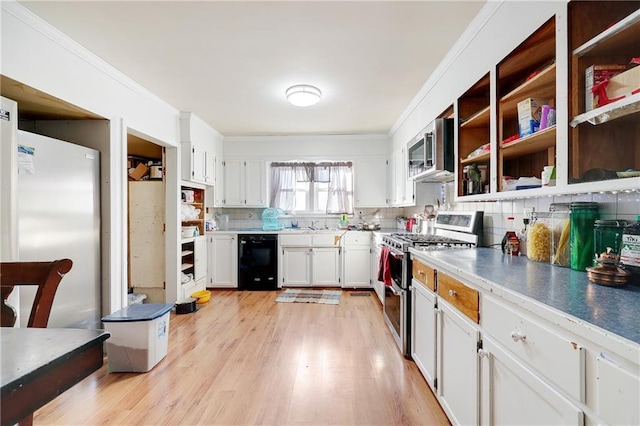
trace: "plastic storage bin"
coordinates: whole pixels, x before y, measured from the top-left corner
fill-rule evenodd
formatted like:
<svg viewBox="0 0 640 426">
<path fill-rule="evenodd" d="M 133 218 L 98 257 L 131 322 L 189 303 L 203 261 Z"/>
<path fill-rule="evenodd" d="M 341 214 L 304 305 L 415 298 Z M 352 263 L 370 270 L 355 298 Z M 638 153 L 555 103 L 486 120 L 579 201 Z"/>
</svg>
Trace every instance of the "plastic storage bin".
<svg viewBox="0 0 640 426">
<path fill-rule="evenodd" d="M 168 347 L 169 322 L 170 318 L 169 314 L 174 305 L 171 304 L 133 304 L 102 318 L 106 330 L 110 332 L 111 336 L 106 343 L 109 372 L 146 372 L 150 370 L 166 356 Z"/>
</svg>

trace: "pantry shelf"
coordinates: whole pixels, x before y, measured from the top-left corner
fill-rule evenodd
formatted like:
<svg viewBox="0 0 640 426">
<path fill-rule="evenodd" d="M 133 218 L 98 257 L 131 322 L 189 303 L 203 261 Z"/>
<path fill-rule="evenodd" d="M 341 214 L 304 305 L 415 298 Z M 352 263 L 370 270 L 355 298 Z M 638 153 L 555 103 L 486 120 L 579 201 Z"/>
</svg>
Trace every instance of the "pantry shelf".
<svg viewBox="0 0 640 426">
<path fill-rule="evenodd" d="M 533 134 L 509 143 L 500 145 L 501 151 L 503 158 L 513 158 L 542 151 L 549 149 L 555 149 L 556 137 L 556 126 L 553 126 L 546 129 L 541 130 Z"/>
<path fill-rule="evenodd" d="M 593 125 L 597 125 L 623 117 L 640 112 L 640 92 L 617 101 L 576 116 L 569 124 L 574 128 L 583 123 L 587 122 Z"/>
<path fill-rule="evenodd" d="M 461 123 L 460 126 L 462 128 L 474 128 L 479 127 L 483 128 L 489 126 L 490 120 L 490 106 L 487 107 L 479 111 Z"/>
<path fill-rule="evenodd" d="M 626 52 L 630 46 L 636 46 L 640 37 L 640 10 L 637 10 L 588 41 L 577 48 L 572 53 L 577 57 L 588 56 L 599 56 L 603 54 L 610 56 L 616 55 L 620 52 Z"/>
<path fill-rule="evenodd" d="M 524 99 L 531 98 L 540 98 L 550 100 L 555 98 L 556 82 L 556 65 L 553 63 L 538 74 L 500 99 L 500 109 L 503 119 L 508 119 L 517 117 L 517 104 Z"/>
<path fill-rule="evenodd" d="M 485 163 L 490 161 L 490 151 L 487 151 L 487 152 L 471 157 L 462 160 L 459 162 L 463 165 L 474 163 Z"/>
</svg>

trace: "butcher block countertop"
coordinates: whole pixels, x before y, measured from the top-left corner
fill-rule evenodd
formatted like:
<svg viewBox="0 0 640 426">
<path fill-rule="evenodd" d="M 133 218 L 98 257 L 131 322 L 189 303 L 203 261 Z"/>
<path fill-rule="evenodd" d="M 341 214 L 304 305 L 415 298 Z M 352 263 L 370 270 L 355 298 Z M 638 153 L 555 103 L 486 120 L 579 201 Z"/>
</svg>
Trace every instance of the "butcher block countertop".
<svg viewBox="0 0 640 426">
<path fill-rule="evenodd" d="M 586 273 L 529 260 L 523 256 L 506 256 L 499 250 L 487 248 L 423 251 L 418 249 L 410 248 L 412 258 L 418 257 L 437 269 L 457 276 L 466 283 L 478 287 L 481 291 L 494 294 L 512 302 L 595 342 L 606 346 L 613 342 L 623 352 L 637 357 L 640 346 L 640 287 L 635 286 L 611 287 L 594 284 L 589 281 Z"/>
</svg>

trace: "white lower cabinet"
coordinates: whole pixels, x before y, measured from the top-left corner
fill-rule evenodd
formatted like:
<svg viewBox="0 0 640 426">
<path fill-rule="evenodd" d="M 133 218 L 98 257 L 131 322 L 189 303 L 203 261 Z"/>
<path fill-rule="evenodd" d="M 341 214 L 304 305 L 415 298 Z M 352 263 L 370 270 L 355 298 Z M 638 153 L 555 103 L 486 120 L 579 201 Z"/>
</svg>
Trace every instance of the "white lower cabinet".
<svg viewBox="0 0 640 426">
<path fill-rule="evenodd" d="M 342 288 L 371 288 L 371 233 L 364 231 L 354 231 L 345 233 L 342 239 L 343 243 L 342 258 Z"/>
<path fill-rule="evenodd" d="M 521 304 L 500 296 L 472 282 L 463 282 L 441 269 L 437 270 L 429 260 L 416 256 L 412 261 L 412 306 L 411 355 L 452 423 L 456 425 L 582 425 L 587 424 L 640 425 L 640 364 L 629 349 L 620 350 L 619 339 L 612 335 L 611 344 L 591 340 L 592 331 L 578 332 L 574 321 L 568 322 L 572 328 L 565 327 L 545 315 L 544 307 L 534 304 L 537 310 L 528 309 L 526 303 Z M 436 326 L 433 334 L 434 310 Z"/>
<path fill-rule="evenodd" d="M 369 247 L 346 247 L 343 251 L 343 280 L 342 287 L 347 288 L 371 288 L 370 275 L 371 251 Z"/>
<path fill-rule="evenodd" d="M 489 335 L 503 347 L 518 358 L 547 381 L 568 394 L 574 401 L 585 402 L 585 350 L 570 336 L 565 336 L 556 329 L 551 329 L 511 306 L 492 297 L 487 296 L 483 298 L 482 314 L 484 334 Z"/>
<path fill-rule="evenodd" d="M 437 333 L 437 396 L 443 409 L 453 424 L 466 425 L 479 424 L 479 364 L 477 352 L 480 333 L 476 326 L 454 308 L 443 300 L 438 298 Z M 528 423 L 526 419 L 522 419 L 522 423 Z"/>
<path fill-rule="evenodd" d="M 287 247 L 282 249 L 282 286 L 333 287 L 340 287 L 340 249 L 332 247 Z"/>
<path fill-rule="evenodd" d="M 206 287 L 237 288 L 237 261 L 238 255 L 237 234 L 215 234 L 207 236 L 209 261 L 207 265 L 208 278 Z"/>
<path fill-rule="evenodd" d="M 584 413 L 580 408 L 572 403 L 515 357 L 501 347 L 488 336 L 483 336 L 483 348 L 478 351 L 482 364 L 482 396 L 481 411 L 482 415 L 481 424 L 486 425 L 505 425 L 526 424 L 549 425 L 584 425 Z"/>
<path fill-rule="evenodd" d="M 596 359 L 596 376 L 595 403 L 598 416 L 607 424 L 618 425 L 640 425 L 640 376 L 637 370 L 633 373 L 611 360 L 605 358 L 606 354 L 601 354 Z"/>
<path fill-rule="evenodd" d="M 312 285 L 321 287 L 326 286 L 340 286 L 341 282 L 340 273 L 340 257 L 341 249 L 332 247 L 316 247 L 312 249 Z"/>
<path fill-rule="evenodd" d="M 287 247 L 287 248 L 282 249 L 281 265 L 282 263 L 282 282 L 283 286 L 311 286 L 312 282 L 311 269 L 311 249 L 306 247 Z"/>
<path fill-rule="evenodd" d="M 411 356 L 431 388 L 435 393 L 436 385 L 436 295 L 415 279 L 412 282 L 411 301 L 412 307 L 411 330 Z"/>
<path fill-rule="evenodd" d="M 336 237 L 330 233 L 325 234 L 303 235 L 280 235 L 279 240 L 280 249 L 279 254 L 280 274 L 282 281 L 282 286 L 339 287 L 341 283 L 341 247 L 335 245 Z"/>
</svg>

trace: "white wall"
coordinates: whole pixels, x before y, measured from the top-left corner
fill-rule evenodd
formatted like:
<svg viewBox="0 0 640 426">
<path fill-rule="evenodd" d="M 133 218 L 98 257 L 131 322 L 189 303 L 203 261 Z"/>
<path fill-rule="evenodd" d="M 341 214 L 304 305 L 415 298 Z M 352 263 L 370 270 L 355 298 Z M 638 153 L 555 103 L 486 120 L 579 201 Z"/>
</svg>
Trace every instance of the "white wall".
<svg viewBox="0 0 640 426">
<path fill-rule="evenodd" d="M 301 160 L 315 161 L 320 160 L 331 160 L 354 161 L 359 158 L 388 157 L 389 153 L 389 139 L 387 135 L 371 134 L 356 135 L 296 136 L 280 136 L 224 137 L 224 158 L 255 158 L 272 159 L 280 161 Z"/>
<path fill-rule="evenodd" d="M 179 142 L 179 111 L 97 57 L 19 4 L 12 1 L 1 1 L 1 74 L 105 118 L 121 117 L 125 119 L 128 127 L 162 141 L 164 145 L 177 146 Z"/>
</svg>

